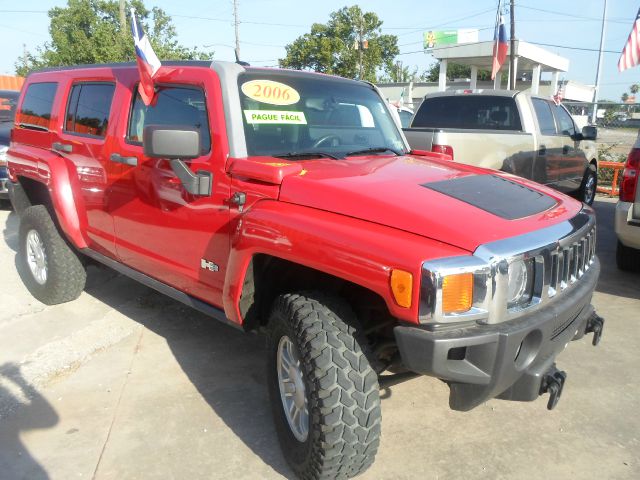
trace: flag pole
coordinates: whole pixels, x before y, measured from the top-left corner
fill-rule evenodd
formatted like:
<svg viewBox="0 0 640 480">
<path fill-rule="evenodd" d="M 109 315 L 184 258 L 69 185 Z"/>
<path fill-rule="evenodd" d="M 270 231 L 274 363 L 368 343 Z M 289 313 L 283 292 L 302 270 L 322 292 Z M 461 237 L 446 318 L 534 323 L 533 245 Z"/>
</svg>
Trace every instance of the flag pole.
<svg viewBox="0 0 640 480">
<path fill-rule="evenodd" d="M 510 0 L 510 78 L 510 82 L 509 89 L 515 90 L 516 86 L 516 79 L 515 56 L 515 4 L 514 0 Z"/>
<path fill-rule="evenodd" d="M 598 99 L 599 85 L 602 63 L 602 56 L 605 37 L 606 25 L 607 0 L 604 0 L 603 14 L 602 21 L 601 33 L 599 50 L 598 57 L 597 68 L 596 72 L 592 115 L 591 119 L 591 123 L 595 125 L 597 120 L 597 111 L 598 105 L 597 101 Z"/>
</svg>

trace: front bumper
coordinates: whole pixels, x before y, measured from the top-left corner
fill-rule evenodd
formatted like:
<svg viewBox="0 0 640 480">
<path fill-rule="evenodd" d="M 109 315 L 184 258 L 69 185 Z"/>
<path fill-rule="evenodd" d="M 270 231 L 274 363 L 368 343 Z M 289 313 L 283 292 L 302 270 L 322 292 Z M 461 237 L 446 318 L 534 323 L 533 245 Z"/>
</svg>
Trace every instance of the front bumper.
<svg viewBox="0 0 640 480">
<path fill-rule="evenodd" d="M 491 398 L 525 401 L 535 400 L 545 389 L 546 378 L 555 368 L 555 358 L 571 340 L 580 338 L 590 330 L 595 313 L 590 302 L 601 269 L 598 260 L 594 258 L 593 264 L 571 291 L 544 307 L 521 318 L 494 325 L 475 325 L 438 331 L 410 326 L 396 326 L 394 332 L 403 363 L 411 371 L 440 378 L 450 385 L 450 407 L 455 410 L 469 410 Z"/>
<path fill-rule="evenodd" d="M 632 215 L 634 203 L 618 201 L 616 205 L 615 216 L 615 231 L 617 236 L 621 243 L 628 247 L 636 249 L 640 249 L 640 221 L 634 220 Z"/>
</svg>

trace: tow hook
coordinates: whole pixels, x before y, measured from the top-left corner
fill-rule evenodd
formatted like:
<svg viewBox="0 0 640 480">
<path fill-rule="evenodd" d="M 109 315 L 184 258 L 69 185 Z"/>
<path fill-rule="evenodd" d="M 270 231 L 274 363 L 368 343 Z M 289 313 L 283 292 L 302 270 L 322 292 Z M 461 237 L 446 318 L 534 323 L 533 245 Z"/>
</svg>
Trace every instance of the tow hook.
<svg viewBox="0 0 640 480">
<path fill-rule="evenodd" d="M 601 317 L 594 312 L 587 322 L 585 330 L 585 334 L 593 333 L 592 345 L 596 346 L 599 344 L 602 334 L 604 323 L 604 318 Z"/>
<path fill-rule="evenodd" d="M 564 384 L 566 380 L 567 376 L 566 372 L 558 370 L 554 364 L 543 377 L 540 390 L 540 395 L 548 392 L 550 395 L 547 405 L 547 410 L 553 410 L 557 404 L 561 396 Z"/>
</svg>

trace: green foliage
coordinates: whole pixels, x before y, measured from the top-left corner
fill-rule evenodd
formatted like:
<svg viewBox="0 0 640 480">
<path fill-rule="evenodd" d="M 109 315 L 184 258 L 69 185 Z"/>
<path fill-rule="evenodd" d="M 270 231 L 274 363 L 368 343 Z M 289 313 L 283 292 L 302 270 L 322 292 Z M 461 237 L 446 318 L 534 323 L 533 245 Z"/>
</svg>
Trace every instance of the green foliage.
<svg viewBox="0 0 640 480">
<path fill-rule="evenodd" d="M 471 74 L 471 66 L 453 63 L 447 63 L 447 80 L 451 81 L 457 78 L 470 78 Z M 439 80 L 439 75 L 440 67 L 439 63 L 435 63 L 424 72 L 423 77 L 425 81 L 436 82 Z M 485 70 L 478 70 L 478 80 L 490 80 L 490 72 Z"/>
<path fill-rule="evenodd" d="M 286 58 L 278 60 L 282 68 L 304 69 L 351 78 L 360 78 L 360 59 L 362 62 L 362 79 L 375 82 L 380 69 L 390 74 L 395 68 L 393 61 L 399 50 L 396 36 L 381 34 L 382 22 L 375 13 L 369 12 L 364 13 L 358 5 L 344 8 L 330 14 L 330 20 L 325 24 L 313 23 L 310 32 L 299 37 L 286 47 Z M 368 48 L 364 49 L 356 48 L 360 39 L 368 41 Z"/>
<path fill-rule="evenodd" d="M 118 0 L 68 0 L 67 7 L 53 7 L 48 13 L 50 20 L 49 32 L 52 40 L 39 47 L 37 54 L 27 52 L 16 61 L 16 73 L 23 76 L 35 69 L 43 67 L 130 61 L 135 59 L 134 45 L 130 29 L 129 14 L 125 26 L 120 24 Z M 142 0 L 130 0 L 126 6 L 126 13 L 133 7 L 159 59 L 208 59 L 213 54 L 180 46 L 176 39 L 176 32 L 170 18 L 162 9 L 155 7 L 148 11 Z"/>
<path fill-rule="evenodd" d="M 640 89 L 640 84 L 634 84 L 629 87 L 629 91 L 633 94 L 637 94 Z"/>
</svg>

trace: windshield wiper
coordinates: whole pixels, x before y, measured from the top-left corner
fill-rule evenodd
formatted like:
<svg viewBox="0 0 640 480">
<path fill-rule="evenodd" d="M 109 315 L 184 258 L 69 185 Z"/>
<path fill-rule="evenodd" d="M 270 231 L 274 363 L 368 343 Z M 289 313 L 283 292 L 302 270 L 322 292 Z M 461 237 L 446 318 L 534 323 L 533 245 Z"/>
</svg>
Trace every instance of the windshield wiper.
<svg viewBox="0 0 640 480">
<path fill-rule="evenodd" d="M 324 152 L 310 151 L 308 152 L 293 152 L 285 154 L 273 155 L 271 156 L 278 158 L 289 158 L 310 157 L 318 157 L 329 158 L 334 159 L 339 161 L 340 157 Z"/>
<path fill-rule="evenodd" d="M 370 153 L 378 153 L 391 152 L 398 156 L 403 154 L 394 149 L 387 147 L 373 147 L 365 149 L 349 152 L 345 156 L 349 156 L 364 155 Z"/>
</svg>

